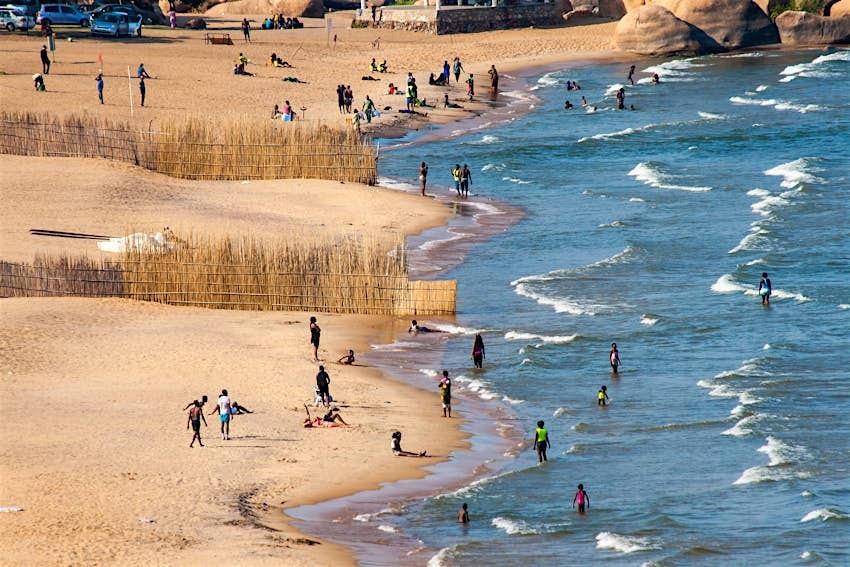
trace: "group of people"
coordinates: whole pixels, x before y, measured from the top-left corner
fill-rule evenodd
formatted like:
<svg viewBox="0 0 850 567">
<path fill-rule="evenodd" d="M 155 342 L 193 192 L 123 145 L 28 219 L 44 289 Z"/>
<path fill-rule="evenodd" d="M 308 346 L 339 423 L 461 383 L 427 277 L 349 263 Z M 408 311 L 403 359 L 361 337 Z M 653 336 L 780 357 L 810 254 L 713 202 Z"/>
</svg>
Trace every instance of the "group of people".
<svg viewBox="0 0 850 567">
<path fill-rule="evenodd" d="M 468 197 L 469 190 L 469 186 L 471 182 L 471 172 L 469 169 L 467 164 L 464 164 L 462 168 L 459 164 L 455 164 L 451 171 L 452 176 L 455 184 L 455 188 L 458 196 Z"/>
<path fill-rule="evenodd" d="M 284 104 L 283 109 L 280 109 L 279 105 L 275 104 L 273 108 L 272 115 L 272 119 L 281 119 L 285 121 L 295 121 L 296 114 L 292 108 L 289 100 L 285 100 Z"/>
<path fill-rule="evenodd" d="M 297 17 L 293 18 L 286 17 L 282 14 L 277 14 L 270 17 L 268 17 L 263 21 L 262 28 L 265 29 L 299 29 L 304 27 L 303 23 L 299 21 Z"/>
<path fill-rule="evenodd" d="M 230 398 L 227 390 L 223 389 L 217 401 L 216 408 L 207 415 L 218 413 L 220 423 L 222 440 L 230 440 L 230 423 L 234 415 L 254 413 Z M 208 396 L 204 395 L 200 400 L 197 399 L 189 403 L 183 410 L 188 410 L 186 429 L 192 428 L 193 434 L 189 447 L 193 447 L 196 440 L 202 448 L 203 446 L 200 429 L 201 422 L 203 422 L 204 426 L 208 426 L 204 415 L 203 408 L 208 400 Z"/>
</svg>

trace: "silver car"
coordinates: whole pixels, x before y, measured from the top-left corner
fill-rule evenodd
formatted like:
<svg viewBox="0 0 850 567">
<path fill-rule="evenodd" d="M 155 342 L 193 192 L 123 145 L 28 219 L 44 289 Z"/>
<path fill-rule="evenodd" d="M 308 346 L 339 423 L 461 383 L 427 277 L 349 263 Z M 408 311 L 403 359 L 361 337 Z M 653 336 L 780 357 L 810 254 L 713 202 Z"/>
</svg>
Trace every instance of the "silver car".
<svg viewBox="0 0 850 567">
<path fill-rule="evenodd" d="M 115 37 L 136 35 L 141 37 L 142 19 L 141 15 L 132 16 L 122 12 L 107 12 L 92 18 L 91 25 L 91 33 L 94 35 L 107 35 Z"/>
<path fill-rule="evenodd" d="M 19 9 L 7 7 L 0 7 L 0 27 L 4 28 L 10 32 L 20 29 L 25 30 L 35 28 L 35 22 L 33 18 L 27 15 Z"/>
<path fill-rule="evenodd" d="M 82 27 L 88 27 L 90 23 L 89 17 L 72 6 L 61 4 L 43 4 L 37 14 L 36 21 L 39 24 L 45 22 L 51 25 L 63 24 L 72 25 L 78 25 Z"/>
</svg>

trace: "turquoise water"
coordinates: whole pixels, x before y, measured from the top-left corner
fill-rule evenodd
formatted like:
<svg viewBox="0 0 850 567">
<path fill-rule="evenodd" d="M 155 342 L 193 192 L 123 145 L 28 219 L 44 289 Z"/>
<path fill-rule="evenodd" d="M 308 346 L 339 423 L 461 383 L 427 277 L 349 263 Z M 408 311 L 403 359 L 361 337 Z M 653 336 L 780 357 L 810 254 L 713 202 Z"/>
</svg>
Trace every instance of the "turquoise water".
<svg viewBox="0 0 850 567">
<path fill-rule="evenodd" d="M 489 197 L 520 207 L 528 213 L 516 226 L 473 250 L 464 263 L 444 276 L 458 279 L 460 328 L 448 339 L 443 364 L 455 375 L 455 390 L 510 406 L 530 439 L 536 420 L 545 419 L 552 441 L 549 462 L 540 466 L 529 445 L 499 473 L 466 488 L 421 501 L 373 519 L 384 531 L 397 530 L 429 550 L 415 556 L 432 565 L 560 565 L 584 562 L 631 565 L 799 564 L 850 564 L 850 357 L 847 352 L 850 323 L 850 125 L 850 51 L 763 52 L 643 63 L 641 79 L 657 71 L 662 83 L 626 86 L 626 102 L 637 110 L 614 112 L 614 93 L 625 77 L 627 65 L 582 66 L 534 79 L 531 92 L 512 95 L 535 97 L 533 111 L 503 127 L 383 152 L 380 167 L 382 175 L 414 180 L 420 160 L 430 163 L 433 181 L 448 186 L 450 165 L 468 163 L 473 171 L 473 200 Z M 483 372 L 470 369 L 471 329 L 483 329 L 488 354 Z M 578 483 L 584 483 L 592 502 L 588 514 L 579 517 L 568 505 Z M 771 307 L 762 307 L 755 293 L 761 271 L 769 272 L 775 290 Z M 623 365 L 619 378 L 612 377 L 606 357 L 612 341 L 619 344 Z M 468 502 L 473 523 L 466 530 L 453 521 L 462 502 Z M 613 402 L 607 409 L 596 407 L 596 392 L 604 383 Z M 577 79 L 584 90 L 566 95 L 564 82 Z M 590 114 L 579 106 L 582 93 L 598 111 Z M 563 111 L 564 95 L 578 108 Z"/>
</svg>

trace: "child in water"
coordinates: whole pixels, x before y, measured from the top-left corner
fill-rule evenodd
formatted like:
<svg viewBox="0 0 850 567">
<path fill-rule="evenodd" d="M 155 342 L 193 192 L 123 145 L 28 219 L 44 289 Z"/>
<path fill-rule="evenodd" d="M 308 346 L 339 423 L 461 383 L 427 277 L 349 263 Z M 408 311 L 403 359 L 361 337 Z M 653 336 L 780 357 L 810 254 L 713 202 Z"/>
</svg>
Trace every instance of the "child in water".
<svg viewBox="0 0 850 567">
<path fill-rule="evenodd" d="M 572 507 L 575 507 L 576 503 L 578 503 L 578 513 L 583 514 L 585 513 L 585 507 L 589 508 L 589 496 L 584 489 L 583 484 L 578 484 L 578 489 L 574 496 L 572 503 Z"/>
<path fill-rule="evenodd" d="M 607 391 L 607 387 L 603 385 L 598 392 L 598 406 L 606 406 L 608 398 Z"/>
</svg>

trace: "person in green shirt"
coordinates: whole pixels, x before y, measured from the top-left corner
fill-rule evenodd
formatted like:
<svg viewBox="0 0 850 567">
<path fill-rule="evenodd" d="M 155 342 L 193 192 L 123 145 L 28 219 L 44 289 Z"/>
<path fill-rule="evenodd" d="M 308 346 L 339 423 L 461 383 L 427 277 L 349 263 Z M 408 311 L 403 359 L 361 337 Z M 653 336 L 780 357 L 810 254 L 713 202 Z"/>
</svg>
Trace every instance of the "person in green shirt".
<svg viewBox="0 0 850 567">
<path fill-rule="evenodd" d="M 544 421 L 537 421 L 537 427 L 534 440 L 534 447 L 537 451 L 539 462 L 547 461 L 547 457 L 546 450 L 551 447 L 548 435 L 548 431 L 544 426 Z"/>
<path fill-rule="evenodd" d="M 371 123 L 371 121 L 375 108 L 374 104 L 370 97 L 367 95 L 365 100 L 363 106 L 364 113 L 366 117 L 367 123 Z"/>
</svg>

